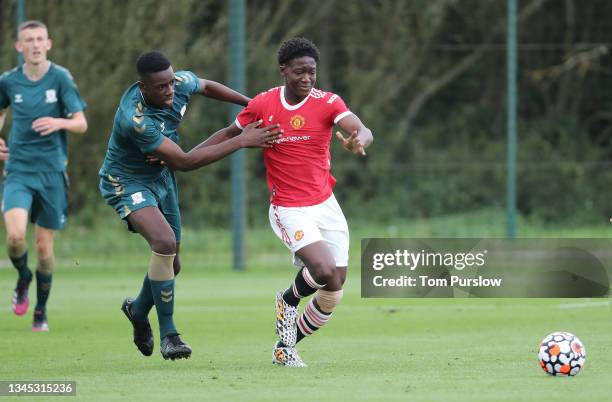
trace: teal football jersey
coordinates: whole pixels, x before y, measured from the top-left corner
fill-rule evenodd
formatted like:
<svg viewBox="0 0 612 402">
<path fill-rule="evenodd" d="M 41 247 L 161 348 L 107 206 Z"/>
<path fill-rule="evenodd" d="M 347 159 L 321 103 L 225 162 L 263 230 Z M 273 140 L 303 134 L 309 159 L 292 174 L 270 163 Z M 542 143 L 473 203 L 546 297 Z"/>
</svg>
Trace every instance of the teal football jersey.
<svg viewBox="0 0 612 402">
<path fill-rule="evenodd" d="M 137 83 L 129 87 L 122 97 L 114 121 L 105 158 L 99 173 L 101 177 L 109 175 L 116 178 L 132 178 L 142 180 L 155 180 L 167 166 L 151 166 L 145 162 L 146 155 L 150 154 L 158 148 L 166 137 L 175 142 L 179 141 L 177 129 L 185 112 L 191 96 L 200 90 L 199 80 L 195 74 L 189 71 L 180 71 L 175 73 L 175 92 L 172 106 L 168 108 L 154 108 L 145 103 Z"/>
<path fill-rule="evenodd" d="M 6 171 L 39 172 L 64 171 L 67 163 L 67 142 L 65 130 L 59 130 L 49 135 L 43 136 L 33 130 L 32 125 L 33 121 L 41 117 L 66 118 L 77 112 L 83 111 L 87 106 L 81 97 L 69 70 L 51 62 L 49 70 L 39 81 L 30 81 L 23 71 L 23 65 L 6 72 L 0 76 L 0 109 L 11 108 L 12 120 L 8 142 L 10 156 L 6 164 Z"/>
</svg>

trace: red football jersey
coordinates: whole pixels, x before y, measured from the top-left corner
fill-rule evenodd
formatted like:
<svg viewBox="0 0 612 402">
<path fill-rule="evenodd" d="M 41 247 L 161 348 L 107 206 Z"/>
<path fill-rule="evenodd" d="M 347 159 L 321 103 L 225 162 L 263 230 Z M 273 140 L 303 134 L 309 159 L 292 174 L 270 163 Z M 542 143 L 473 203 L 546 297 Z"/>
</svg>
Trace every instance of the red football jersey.
<svg viewBox="0 0 612 402">
<path fill-rule="evenodd" d="M 267 180 L 271 195 L 270 202 L 277 206 L 295 207 L 316 205 L 326 200 L 332 193 L 336 181 L 330 171 L 330 143 L 333 125 L 341 119 L 351 113 L 343 101 L 338 95 L 313 88 L 308 96 L 301 103 L 294 105 L 288 104 L 284 96 L 284 87 L 276 87 L 258 95 L 236 116 L 236 125 L 241 128 L 252 122 L 263 119 L 262 125 L 279 124 L 284 131 L 283 136 L 274 142 L 273 147 L 264 149 L 263 154 L 267 175 Z"/>
</svg>

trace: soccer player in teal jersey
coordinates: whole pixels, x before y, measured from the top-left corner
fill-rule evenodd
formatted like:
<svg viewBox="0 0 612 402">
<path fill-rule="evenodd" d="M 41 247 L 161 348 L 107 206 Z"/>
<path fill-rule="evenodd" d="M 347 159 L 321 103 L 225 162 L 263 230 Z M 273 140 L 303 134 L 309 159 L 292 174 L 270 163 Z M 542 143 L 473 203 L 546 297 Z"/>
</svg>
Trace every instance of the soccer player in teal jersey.
<svg viewBox="0 0 612 402">
<path fill-rule="evenodd" d="M 174 170 L 186 171 L 195 169 L 220 159 L 242 147 L 267 147 L 282 134 L 277 125 L 259 128 L 261 120 L 244 128 L 241 134 L 221 144 L 210 145 L 210 141 L 205 141 L 186 154 L 176 143 L 178 139 L 177 130 L 193 94 L 200 94 L 217 100 L 246 105 L 250 99 L 217 82 L 199 78 L 190 71 L 174 72 L 167 57 L 159 51 L 151 51 L 140 56 L 137 62 L 138 82 L 129 87 L 122 97 L 115 118 L 105 159 L 100 170 L 100 190 L 107 203 L 127 222 L 129 229 L 142 235 L 147 241 L 151 249 L 149 268 L 137 297 L 125 299 L 121 308 L 132 324 L 134 342 L 144 356 L 152 355 L 154 343 L 148 315 L 154 305 L 157 313 L 161 340 L 160 350 L 164 359 L 190 358 L 192 350 L 180 337 L 173 321 L 175 276 L 180 270 L 179 252 L 181 232 L 181 223 L 177 189 Z"/>
<path fill-rule="evenodd" d="M 23 56 L 25 63 L 0 75 L 0 130 L 4 124 L 6 109 L 10 106 L 12 113 L 12 123 L 9 133 L 8 150 L 4 141 L 0 138 L 0 160 L 6 160 L 2 208 L 7 232 L 8 254 L 19 275 L 11 306 L 15 314 L 24 315 L 29 307 L 28 288 L 33 276 L 27 261 L 26 228 L 29 214 L 31 222 L 35 224 L 36 247 L 38 260 L 36 272 L 37 286 L 37 302 L 34 310 L 33 331 L 48 331 L 46 306 L 51 286 L 54 263 L 53 243 L 55 230 L 63 229 L 66 222 L 67 200 L 67 132 L 84 133 L 88 127 L 84 112 L 86 106 L 68 70 L 48 60 L 47 53 L 52 47 L 46 26 L 41 21 L 29 21 L 19 25 L 16 48 Z"/>
</svg>

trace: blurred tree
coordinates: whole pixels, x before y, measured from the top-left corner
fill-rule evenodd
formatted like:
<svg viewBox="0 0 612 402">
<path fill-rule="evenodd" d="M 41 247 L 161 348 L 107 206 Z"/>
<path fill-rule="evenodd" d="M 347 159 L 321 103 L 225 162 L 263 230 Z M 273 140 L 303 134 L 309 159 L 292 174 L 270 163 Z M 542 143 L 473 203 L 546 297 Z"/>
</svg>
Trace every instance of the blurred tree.
<svg viewBox="0 0 612 402">
<path fill-rule="evenodd" d="M 356 158 L 333 143 L 333 171 L 339 181 L 337 192 L 347 213 L 383 221 L 500 206 L 504 204 L 505 106 L 505 1 L 460 0 L 367 0 L 356 2 L 333 0 L 250 0 L 247 4 L 248 95 L 252 95 L 281 83 L 275 53 L 281 41 L 297 34 L 310 38 L 321 48 L 318 87 L 340 94 L 375 132 L 375 141 L 367 158 Z M 611 145 L 612 95 L 608 89 L 610 81 L 610 34 L 612 11 L 606 0 L 526 0 L 519 2 L 520 162 L 519 190 L 521 214 L 546 221 L 568 221 L 573 204 L 584 211 L 577 220 L 597 220 L 610 214 L 608 186 L 604 186 Z M 54 45 L 50 59 L 71 69 L 88 104 L 89 133 L 71 138 L 70 169 L 72 180 L 71 209 L 87 224 L 112 214 L 97 193 L 97 170 L 102 160 L 120 94 L 135 80 L 134 63 L 139 53 L 157 47 L 171 56 L 175 69 L 191 69 L 202 77 L 227 82 L 227 4 L 221 0 L 106 0 L 27 0 L 27 17 L 47 22 Z M 178 175 L 186 225 L 228 225 L 229 163 L 223 160 L 194 173 Z M 181 131 L 181 145 L 188 149 L 216 130 L 230 123 L 225 105 L 198 98 L 187 113 Z M 248 151 L 250 222 L 265 223 L 268 198 L 260 152 Z M 15 0 L 0 0 L 0 71 L 15 65 Z"/>
</svg>

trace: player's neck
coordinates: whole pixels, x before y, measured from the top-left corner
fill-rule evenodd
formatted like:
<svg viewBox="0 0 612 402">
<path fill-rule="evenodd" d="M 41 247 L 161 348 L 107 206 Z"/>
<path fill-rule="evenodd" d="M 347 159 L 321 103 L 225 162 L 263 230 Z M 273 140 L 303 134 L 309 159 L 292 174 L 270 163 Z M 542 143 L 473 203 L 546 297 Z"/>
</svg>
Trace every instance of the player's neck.
<svg viewBox="0 0 612 402">
<path fill-rule="evenodd" d="M 284 96 L 287 103 L 292 106 L 296 105 L 303 101 L 306 97 L 300 97 L 297 95 L 293 93 L 285 87 Z"/>
<path fill-rule="evenodd" d="M 34 64 L 26 62 L 24 63 L 23 68 L 24 73 L 29 80 L 34 81 L 38 81 L 47 73 L 49 69 L 51 64 L 49 60 L 46 60 L 40 63 Z"/>
<path fill-rule="evenodd" d="M 143 91 L 139 91 L 140 93 L 140 97 L 142 101 L 144 104 L 145 105 L 150 108 L 159 109 L 159 107 L 153 106 L 153 105 L 142 92 Z"/>
</svg>

